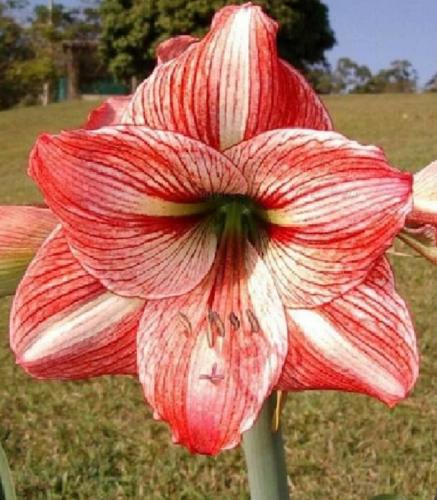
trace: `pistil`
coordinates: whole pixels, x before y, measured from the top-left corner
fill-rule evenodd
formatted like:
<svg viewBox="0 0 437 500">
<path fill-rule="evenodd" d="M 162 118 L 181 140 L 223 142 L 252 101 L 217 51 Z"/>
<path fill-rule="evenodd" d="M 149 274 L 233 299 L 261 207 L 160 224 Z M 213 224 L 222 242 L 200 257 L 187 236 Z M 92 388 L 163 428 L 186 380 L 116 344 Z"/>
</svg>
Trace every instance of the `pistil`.
<svg viewBox="0 0 437 500">
<path fill-rule="evenodd" d="M 215 216 L 215 220 L 218 234 L 222 238 L 237 237 L 243 239 L 247 239 L 252 242 L 256 239 L 259 229 L 259 225 L 262 221 L 261 209 L 249 198 L 241 196 L 234 196 L 218 195 L 211 202 Z"/>
</svg>

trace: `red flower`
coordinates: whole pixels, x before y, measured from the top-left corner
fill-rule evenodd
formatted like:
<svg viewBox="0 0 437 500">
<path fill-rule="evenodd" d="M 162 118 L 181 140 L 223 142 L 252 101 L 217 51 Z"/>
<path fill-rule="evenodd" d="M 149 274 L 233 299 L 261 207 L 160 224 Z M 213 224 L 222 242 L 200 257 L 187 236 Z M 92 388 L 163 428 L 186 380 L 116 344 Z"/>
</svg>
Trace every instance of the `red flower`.
<svg viewBox="0 0 437 500">
<path fill-rule="evenodd" d="M 146 397 L 158 417 L 170 423 L 174 439 L 195 452 L 213 454 L 238 444 L 242 432 L 250 428 L 271 390 L 336 389 L 366 393 L 391 405 L 404 398 L 416 379 L 418 364 L 414 333 L 405 304 L 394 289 L 391 270 L 383 256 L 411 209 L 411 177 L 390 167 L 380 149 L 355 143 L 334 132 L 285 128 L 294 127 L 330 129 L 330 121 L 321 103 L 300 75 L 275 56 L 276 25 L 251 4 L 223 9 L 215 18 L 211 31 L 201 42 L 191 42 L 183 53 L 162 64 L 139 88 L 119 119 L 124 125 L 41 136 L 31 154 L 30 173 L 43 192 L 46 203 L 61 222 L 34 259 L 18 289 L 11 316 L 11 344 L 19 363 L 35 377 L 72 379 L 105 374 L 138 374 Z"/>
<path fill-rule="evenodd" d="M 0 297 L 14 294 L 17 286 L 31 260 L 44 241 L 57 225 L 57 220 L 48 208 L 32 206 L 0 206 Z"/>
<path fill-rule="evenodd" d="M 95 109 L 91 111 L 84 126 L 85 129 L 97 129 L 109 125 L 116 125 L 121 123 L 124 112 L 132 96 L 116 96 L 108 99 Z"/>
<path fill-rule="evenodd" d="M 407 222 L 411 223 L 424 224 L 428 223 L 437 227 L 437 161 L 435 161 L 414 175 L 414 187 L 413 191 L 414 195 L 413 202 L 413 211 L 409 214 Z"/>
<path fill-rule="evenodd" d="M 435 161 L 414 175 L 413 196 L 413 209 L 406 219 L 406 224 L 401 234 L 399 235 L 401 239 L 434 264 L 437 264 L 437 161 Z"/>
</svg>

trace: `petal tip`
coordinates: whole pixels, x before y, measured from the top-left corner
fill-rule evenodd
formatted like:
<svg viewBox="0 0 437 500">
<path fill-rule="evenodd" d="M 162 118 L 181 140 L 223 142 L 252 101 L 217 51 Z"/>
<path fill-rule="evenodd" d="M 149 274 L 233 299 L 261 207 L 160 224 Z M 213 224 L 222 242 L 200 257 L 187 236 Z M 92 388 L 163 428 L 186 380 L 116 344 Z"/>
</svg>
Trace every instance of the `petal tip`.
<svg viewBox="0 0 437 500">
<path fill-rule="evenodd" d="M 46 148 L 52 144 L 53 140 L 52 135 L 47 133 L 43 133 L 38 136 L 36 141 L 31 151 L 29 156 L 28 175 L 36 181 L 36 177 L 40 169 L 42 157 L 46 151 Z"/>
<path fill-rule="evenodd" d="M 192 45 L 199 42 L 199 38 L 188 35 L 179 35 L 166 40 L 165 40 L 159 44 L 156 50 L 157 61 L 158 65 L 165 63 L 177 57 L 182 54 Z"/>
<path fill-rule="evenodd" d="M 265 30 L 266 26 L 266 20 L 269 24 L 269 28 L 277 31 L 279 26 L 277 22 L 265 13 L 261 6 L 251 2 L 247 2 L 241 5 L 228 5 L 219 10 L 214 16 L 211 24 L 211 28 L 215 28 L 219 22 L 223 21 L 226 22 L 231 18 L 235 19 L 235 17 L 243 15 L 248 15 L 247 23 L 251 21 L 252 16 L 260 18 L 264 21 L 262 24 Z"/>
<path fill-rule="evenodd" d="M 391 409 L 395 408 L 396 406 L 408 397 L 409 397 L 414 387 L 416 381 L 415 377 L 414 381 L 400 392 L 395 395 L 388 395 L 386 394 L 378 396 L 379 400 Z"/>
</svg>

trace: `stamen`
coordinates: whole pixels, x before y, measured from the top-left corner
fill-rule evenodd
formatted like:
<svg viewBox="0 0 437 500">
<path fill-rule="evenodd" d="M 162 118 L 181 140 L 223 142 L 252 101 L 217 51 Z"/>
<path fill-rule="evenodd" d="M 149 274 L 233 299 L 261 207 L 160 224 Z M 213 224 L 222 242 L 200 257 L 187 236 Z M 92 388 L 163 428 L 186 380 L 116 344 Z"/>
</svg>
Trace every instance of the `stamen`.
<svg viewBox="0 0 437 500">
<path fill-rule="evenodd" d="M 231 312 L 229 316 L 229 319 L 232 326 L 234 330 L 238 330 L 240 327 L 240 320 L 239 320 L 237 315 L 233 312 Z"/>
<path fill-rule="evenodd" d="M 192 335 L 192 327 L 190 322 L 188 318 L 184 313 L 180 312 L 176 315 L 176 318 L 179 325 L 182 329 L 182 333 L 186 336 Z"/>
<path fill-rule="evenodd" d="M 225 328 L 223 323 L 218 313 L 214 311 L 210 311 L 208 315 L 208 319 L 212 330 L 214 334 L 218 336 L 223 337 L 225 336 Z"/>
<path fill-rule="evenodd" d="M 217 363 L 214 363 L 212 367 L 211 372 L 210 374 L 201 374 L 199 377 L 200 380 L 209 380 L 211 383 L 216 384 L 220 381 L 224 379 L 224 375 L 222 374 L 217 373 Z"/>
<path fill-rule="evenodd" d="M 276 391 L 276 402 L 272 420 L 272 429 L 273 433 L 278 431 L 280 426 L 280 422 L 281 412 L 285 403 L 285 396 L 283 392 L 284 391 L 280 390 Z"/>
<path fill-rule="evenodd" d="M 206 335 L 209 349 L 214 347 L 215 340 L 215 337 L 213 332 L 209 324 L 207 326 Z"/>
<path fill-rule="evenodd" d="M 260 329 L 259 323 L 254 313 L 249 309 L 247 309 L 246 312 L 251 328 L 252 333 L 257 333 L 261 330 Z"/>
</svg>

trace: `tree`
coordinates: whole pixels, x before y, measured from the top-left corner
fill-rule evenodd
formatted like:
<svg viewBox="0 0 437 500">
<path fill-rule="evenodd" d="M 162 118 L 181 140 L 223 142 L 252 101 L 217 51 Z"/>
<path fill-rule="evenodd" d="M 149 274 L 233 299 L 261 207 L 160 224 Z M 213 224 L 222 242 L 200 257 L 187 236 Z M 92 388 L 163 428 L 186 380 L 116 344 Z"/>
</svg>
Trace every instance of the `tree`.
<svg viewBox="0 0 437 500">
<path fill-rule="evenodd" d="M 374 93 L 392 92 L 395 93 L 408 93 L 416 91 L 418 77 L 417 72 L 408 60 L 396 60 L 391 63 L 389 68 L 381 70 L 369 80 L 365 86 L 365 92 Z"/>
<path fill-rule="evenodd" d="M 101 41 L 101 54 L 103 59 L 108 65 L 111 72 L 118 78 L 123 80 L 149 73 L 153 67 L 154 61 L 154 49 L 161 33 L 156 25 L 158 16 L 156 1 L 150 0 L 102 0 L 100 13 L 102 26 Z"/>
<path fill-rule="evenodd" d="M 30 41 L 26 34 L 25 30 L 17 23 L 12 15 L 11 9 L 17 7 L 15 3 L 0 1 L 0 109 L 6 108 L 16 103 L 20 94 L 19 87 L 9 73 L 10 68 L 16 63 L 20 63 L 30 57 L 32 53 Z"/>
<path fill-rule="evenodd" d="M 101 7 L 101 54 L 115 76 L 121 79 L 127 79 L 131 77 L 143 77 L 151 71 L 155 64 L 155 48 L 158 43 L 176 34 L 189 34 L 202 36 L 209 26 L 213 13 L 226 4 L 243 4 L 245 0 L 102 0 Z M 256 2 L 263 6 L 268 14 L 279 20 L 281 26 L 278 37 L 279 50 L 282 56 L 296 66 L 304 70 L 315 64 L 325 62 L 324 52 L 335 44 L 334 34 L 330 26 L 327 7 L 319 0 L 260 0 Z"/>
<path fill-rule="evenodd" d="M 15 102 L 8 104 L 11 105 L 19 103 L 28 105 L 38 103 L 40 100 L 43 84 L 48 81 L 53 82 L 56 80 L 57 73 L 52 61 L 49 56 L 41 56 L 14 62 L 7 71 L 7 76 L 10 81 L 14 82 L 16 91 L 15 96 Z"/>
<path fill-rule="evenodd" d="M 306 72 L 306 76 L 317 93 L 322 94 L 328 94 L 337 93 L 336 86 L 331 68 L 328 63 L 321 63 L 323 64 L 312 65 Z"/>
<path fill-rule="evenodd" d="M 396 60 L 392 62 L 388 71 L 389 91 L 392 92 L 413 92 L 416 90 L 418 75 L 416 70 L 408 60 Z"/>
<path fill-rule="evenodd" d="M 425 87 L 425 91 L 430 92 L 437 92 L 437 74 L 436 72 L 426 84 Z"/>
<path fill-rule="evenodd" d="M 94 41 L 97 46 L 96 42 L 100 29 L 99 20 L 96 9 L 89 7 L 85 9 L 67 8 L 60 4 L 55 4 L 51 11 L 44 5 L 36 5 L 30 29 L 37 60 L 48 60 L 51 64 L 46 66 L 49 71 L 45 82 L 53 82 L 65 72 L 66 63 L 71 62 L 70 68 L 74 67 L 79 75 L 79 66 L 91 68 L 98 66 L 92 50 Z M 70 74 L 69 82 L 74 88 L 73 94 L 77 95 L 79 89 L 75 87 L 79 80 Z M 72 45 L 83 45 L 87 50 L 74 51 L 74 58 L 72 62 Z M 72 42 L 70 48 L 66 51 L 66 42 Z"/>
<path fill-rule="evenodd" d="M 41 4 L 35 6 L 32 18 L 30 19 L 32 32 L 36 37 L 40 37 L 39 42 L 43 41 L 58 42 L 65 40 L 79 40 L 96 39 L 99 33 L 100 27 L 98 12 L 96 8 L 88 7 L 83 9 L 77 8 L 67 8 L 61 4 L 54 4 L 51 12 L 46 5 Z"/>
<path fill-rule="evenodd" d="M 26 6 L 14 0 L 0 0 L 0 109 L 9 107 L 19 103 L 30 104 L 40 101 L 44 83 L 54 83 L 65 71 L 65 58 L 62 48 L 63 41 L 72 40 L 96 40 L 99 32 L 99 22 L 97 10 L 90 7 L 83 9 L 69 9 L 59 4 L 54 4 L 51 13 L 45 5 L 36 5 L 28 24 L 24 26 L 17 22 L 14 16 L 16 9 Z M 87 64 L 95 70 L 98 65 L 92 54 L 86 53 L 84 57 Z"/>
<path fill-rule="evenodd" d="M 370 79 L 372 75 L 368 67 L 364 65 L 360 65 L 349 58 L 345 57 L 339 59 L 333 76 L 334 86 L 334 91 L 337 93 L 345 92 L 352 93 L 361 93 Z"/>
</svg>

